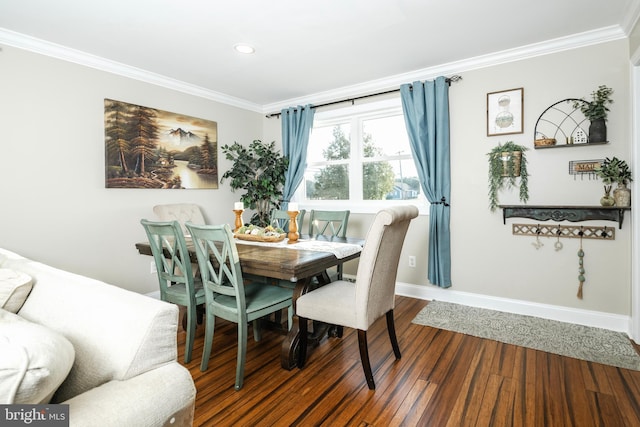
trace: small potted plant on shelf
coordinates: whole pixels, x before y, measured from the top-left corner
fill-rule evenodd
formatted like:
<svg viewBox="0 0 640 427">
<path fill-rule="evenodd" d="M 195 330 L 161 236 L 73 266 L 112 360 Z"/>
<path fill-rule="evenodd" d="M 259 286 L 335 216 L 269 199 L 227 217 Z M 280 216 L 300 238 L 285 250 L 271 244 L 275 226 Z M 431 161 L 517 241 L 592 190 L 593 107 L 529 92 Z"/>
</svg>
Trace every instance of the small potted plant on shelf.
<svg viewBox="0 0 640 427">
<path fill-rule="evenodd" d="M 592 101 L 587 101 L 583 99 L 579 101 L 574 101 L 574 108 L 580 108 L 581 111 L 590 122 L 589 131 L 589 137 L 588 142 L 592 143 L 597 142 L 607 142 L 607 133 L 606 122 L 609 109 L 607 105 L 613 103 L 611 96 L 614 90 L 604 85 L 600 85 L 597 90 L 591 93 Z"/>
<path fill-rule="evenodd" d="M 632 174 L 626 161 L 614 157 L 605 159 L 602 164 L 593 169 L 596 175 L 602 179 L 604 185 L 605 195 L 601 198 L 600 202 L 602 206 L 618 206 L 623 207 L 630 206 L 630 191 L 627 187 L 627 184 L 632 181 Z M 614 196 L 611 198 L 611 189 L 613 183 L 617 183 L 618 187 L 614 192 Z"/>
<path fill-rule="evenodd" d="M 528 187 L 528 181 L 527 160 L 525 154 L 528 148 L 514 143 L 513 141 L 508 141 L 503 144 L 500 144 L 491 150 L 487 155 L 489 159 L 489 206 L 491 211 L 495 211 L 498 206 L 498 192 L 502 189 L 514 188 L 519 186 L 519 198 L 524 204 L 529 200 Z"/>
<path fill-rule="evenodd" d="M 233 160 L 232 167 L 223 174 L 220 180 L 221 184 L 225 179 L 229 178 L 232 191 L 239 189 L 247 190 L 241 197 L 242 202 L 251 209 L 255 209 L 256 213 L 251 218 L 250 223 L 262 227 L 269 225 L 271 209 L 280 207 L 278 201 L 282 196 L 282 192 L 285 179 L 285 175 L 289 162 L 288 158 L 283 156 L 274 148 L 275 142 L 268 144 L 256 139 L 247 148 L 236 142 L 232 146 L 225 145 L 220 148 L 228 160 Z"/>
</svg>

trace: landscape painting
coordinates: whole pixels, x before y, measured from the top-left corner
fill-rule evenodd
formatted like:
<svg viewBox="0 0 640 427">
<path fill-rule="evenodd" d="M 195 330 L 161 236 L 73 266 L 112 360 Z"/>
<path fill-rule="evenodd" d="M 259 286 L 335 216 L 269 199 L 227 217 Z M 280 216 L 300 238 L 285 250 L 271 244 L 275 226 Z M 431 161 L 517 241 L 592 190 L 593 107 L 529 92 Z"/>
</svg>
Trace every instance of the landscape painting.
<svg viewBox="0 0 640 427">
<path fill-rule="evenodd" d="M 218 189 L 217 148 L 217 122 L 108 99 L 104 99 L 105 138 L 105 164 L 106 188 L 151 188 L 174 189 Z"/>
</svg>

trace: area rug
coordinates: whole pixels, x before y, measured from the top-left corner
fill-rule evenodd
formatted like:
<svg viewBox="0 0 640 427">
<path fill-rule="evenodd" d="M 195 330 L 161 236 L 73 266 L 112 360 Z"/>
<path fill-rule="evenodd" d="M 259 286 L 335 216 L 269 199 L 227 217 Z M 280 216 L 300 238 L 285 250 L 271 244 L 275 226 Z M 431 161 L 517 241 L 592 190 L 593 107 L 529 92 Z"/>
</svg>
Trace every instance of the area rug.
<svg viewBox="0 0 640 427">
<path fill-rule="evenodd" d="M 590 327 L 540 318 L 437 301 L 432 301 L 414 318 L 413 323 L 465 334 L 579 359 L 634 370 L 640 370 L 640 358 L 626 334 L 599 328 Z"/>
</svg>

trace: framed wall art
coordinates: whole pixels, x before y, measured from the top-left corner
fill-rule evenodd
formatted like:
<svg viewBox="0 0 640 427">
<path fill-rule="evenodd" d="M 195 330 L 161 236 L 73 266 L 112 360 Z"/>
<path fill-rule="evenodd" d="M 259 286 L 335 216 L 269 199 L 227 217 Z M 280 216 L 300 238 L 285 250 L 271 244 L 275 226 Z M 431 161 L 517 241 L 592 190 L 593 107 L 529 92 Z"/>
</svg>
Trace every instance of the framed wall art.
<svg viewBox="0 0 640 427">
<path fill-rule="evenodd" d="M 217 122 L 108 99 L 104 99 L 105 148 L 105 188 L 206 189 L 218 189 L 217 146 Z"/>
<path fill-rule="evenodd" d="M 523 88 L 518 88 L 503 91 L 487 93 L 487 136 L 493 136 L 502 135 L 523 133 Z"/>
</svg>

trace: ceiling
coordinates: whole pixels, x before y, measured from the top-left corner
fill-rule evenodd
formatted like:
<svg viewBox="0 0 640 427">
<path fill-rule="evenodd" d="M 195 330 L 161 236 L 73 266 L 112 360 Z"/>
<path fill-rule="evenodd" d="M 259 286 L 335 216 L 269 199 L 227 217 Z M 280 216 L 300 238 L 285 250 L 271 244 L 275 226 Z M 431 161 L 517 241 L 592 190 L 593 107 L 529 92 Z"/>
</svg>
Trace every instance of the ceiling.
<svg viewBox="0 0 640 427">
<path fill-rule="evenodd" d="M 582 43 L 625 37 L 633 26 L 640 10 L 640 0 L 347 0 L 226 0 L 112 0 L 101 2 L 82 0 L 0 0 L 0 44 L 23 48 L 183 90 L 258 111 L 266 111 L 302 100 L 326 101 L 340 93 L 362 94 L 390 87 L 419 78 L 434 77 L 436 73 L 451 74 L 482 66 L 490 59 L 499 61 L 544 49 L 559 49 L 578 40 Z M 244 41 L 256 47 L 256 54 L 245 55 L 234 52 L 233 45 Z"/>
</svg>

